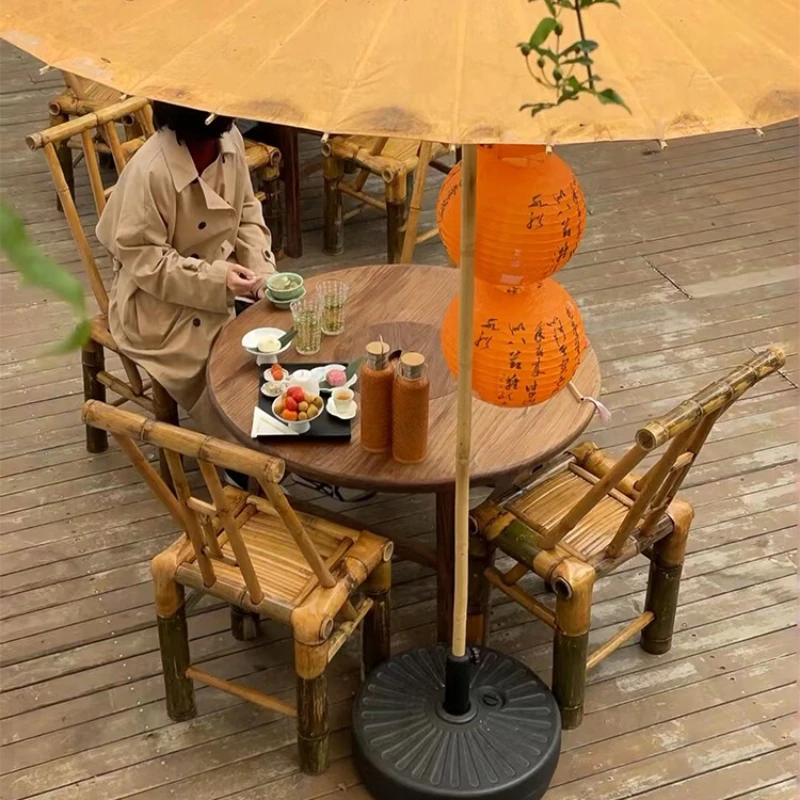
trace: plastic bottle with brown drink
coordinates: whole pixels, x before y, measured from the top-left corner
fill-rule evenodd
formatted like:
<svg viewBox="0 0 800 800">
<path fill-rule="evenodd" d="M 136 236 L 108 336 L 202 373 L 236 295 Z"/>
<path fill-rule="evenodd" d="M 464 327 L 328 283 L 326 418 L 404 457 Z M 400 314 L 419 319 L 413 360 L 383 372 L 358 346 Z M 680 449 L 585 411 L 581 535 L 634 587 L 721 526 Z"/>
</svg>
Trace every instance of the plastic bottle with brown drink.
<svg viewBox="0 0 800 800">
<path fill-rule="evenodd" d="M 415 352 L 408 352 L 401 356 L 394 385 L 393 402 L 392 454 L 395 461 L 404 464 L 414 464 L 422 462 L 427 457 L 430 392 L 430 383 L 424 356 Z"/>
<path fill-rule="evenodd" d="M 360 369 L 359 376 L 359 386 L 361 397 L 361 411 L 360 438 L 362 450 L 372 453 L 385 453 L 391 451 L 392 425 L 392 411 L 393 389 L 395 381 L 395 371 L 389 359 L 390 346 L 382 341 L 374 341 L 367 344 L 365 360 Z"/>
</svg>

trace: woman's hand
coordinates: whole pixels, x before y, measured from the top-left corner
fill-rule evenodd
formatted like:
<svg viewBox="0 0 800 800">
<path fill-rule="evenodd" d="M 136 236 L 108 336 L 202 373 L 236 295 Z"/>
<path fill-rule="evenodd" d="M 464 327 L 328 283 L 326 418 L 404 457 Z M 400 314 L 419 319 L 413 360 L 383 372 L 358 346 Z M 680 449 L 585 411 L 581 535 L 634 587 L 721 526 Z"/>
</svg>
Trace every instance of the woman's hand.
<svg viewBox="0 0 800 800">
<path fill-rule="evenodd" d="M 229 264 L 226 280 L 226 287 L 236 296 L 241 296 L 249 294 L 254 294 L 259 286 L 263 285 L 263 278 L 248 268 L 235 264 Z"/>
</svg>

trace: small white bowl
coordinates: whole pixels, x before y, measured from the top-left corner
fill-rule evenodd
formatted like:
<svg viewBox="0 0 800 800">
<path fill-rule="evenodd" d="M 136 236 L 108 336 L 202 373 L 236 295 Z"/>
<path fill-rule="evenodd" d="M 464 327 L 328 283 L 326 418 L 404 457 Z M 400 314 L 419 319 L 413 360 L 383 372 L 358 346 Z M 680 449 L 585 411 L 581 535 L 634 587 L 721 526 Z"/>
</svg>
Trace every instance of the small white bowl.
<svg viewBox="0 0 800 800">
<path fill-rule="evenodd" d="M 294 431 L 298 433 L 305 433 L 310 429 L 311 425 L 310 421 L 306 420 L 300 421 L 292 421 L 283 419 L 276 411 L 276 406 L 281 396 L 275 398 L 272 405 L 272 412 L 274 417 Z"/>
<path fill-rule="evenodd" d="M 312 369 L 311 372 L 320 384 L 326 380 L 327 372 L 333 369 L 340 369 L 346 372 L 346 366 L 339 364 L 329 364 Z M 320 386 L 320 393 L 331 393 L 334 388 L 351 388 L 358 381 L 358 374 L 356 373 L 341 387 L 332 387 Z"/>
<path fill-rule="evenodd" d="M 278 355 L 286 351 L 291 345 L 291 341 L 278 350 L 268 353 L 264 353 L 258 350 L 258 343 L 260 339 L 266 336 L 273 336 L 279 339 L 286 334 L 286 331 L 280 329 L 269 327 L 255 328 L 244 335 L 241 341 L 242 347 L 249 353 L 260 358 L 259 363 L 276 363 Z"/>
</svg>

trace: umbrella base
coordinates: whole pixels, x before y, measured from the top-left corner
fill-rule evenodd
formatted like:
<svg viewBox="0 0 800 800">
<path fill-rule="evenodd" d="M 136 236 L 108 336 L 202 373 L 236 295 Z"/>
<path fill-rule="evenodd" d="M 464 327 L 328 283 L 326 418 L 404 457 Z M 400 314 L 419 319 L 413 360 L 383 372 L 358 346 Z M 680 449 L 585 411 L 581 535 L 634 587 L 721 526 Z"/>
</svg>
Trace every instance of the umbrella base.
<svg viewBox="0 0 800 800">
<path fill-rule="evenodd" d="M 458 798 L 504 800 L 537 800 L 545 794 L 557 765 L 560 753 L 561 723 L 557 705 L 547 686 L 521 662 L 490 649 L 476 650 L 472 670 L 469 711 L 457 717 L 444 710 L 446 649 L 443 645 L 409 651 L 381 664 L 365 679 L 353 708 L 354 757 L 365 787 L 379 800 L 412 800 Z"/>
</svg>

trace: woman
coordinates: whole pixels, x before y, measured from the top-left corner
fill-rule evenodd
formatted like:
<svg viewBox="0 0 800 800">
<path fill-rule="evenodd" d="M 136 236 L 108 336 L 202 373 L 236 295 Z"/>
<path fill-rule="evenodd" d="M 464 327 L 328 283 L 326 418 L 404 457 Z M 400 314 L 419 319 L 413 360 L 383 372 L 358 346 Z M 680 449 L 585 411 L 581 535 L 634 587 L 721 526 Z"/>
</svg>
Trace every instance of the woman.
<svg viewBox="0 0 800 800">
<path fill-rule="evenodd" d="M 121 351 L 149 372 L 192 417 L 203 432 L 228 437 L 210 405 L 205 383 L 205 369 L 213 339 L 230 317 L 235 296 L 263 297 L 266 277 L 275 271 L 270 232 L 265 226 L 261 206 L 255 198 L 245 156 L 243 139 L 230 118 L 217 117 L 206 126 L 208 113 L 154 101 L 153 116 L 157 132 L 139 150 L 124 169 L 96 228 L 97 236 L 113 257 L 114 279 L 109 298 L 109 326 Z"/>
</svg>

